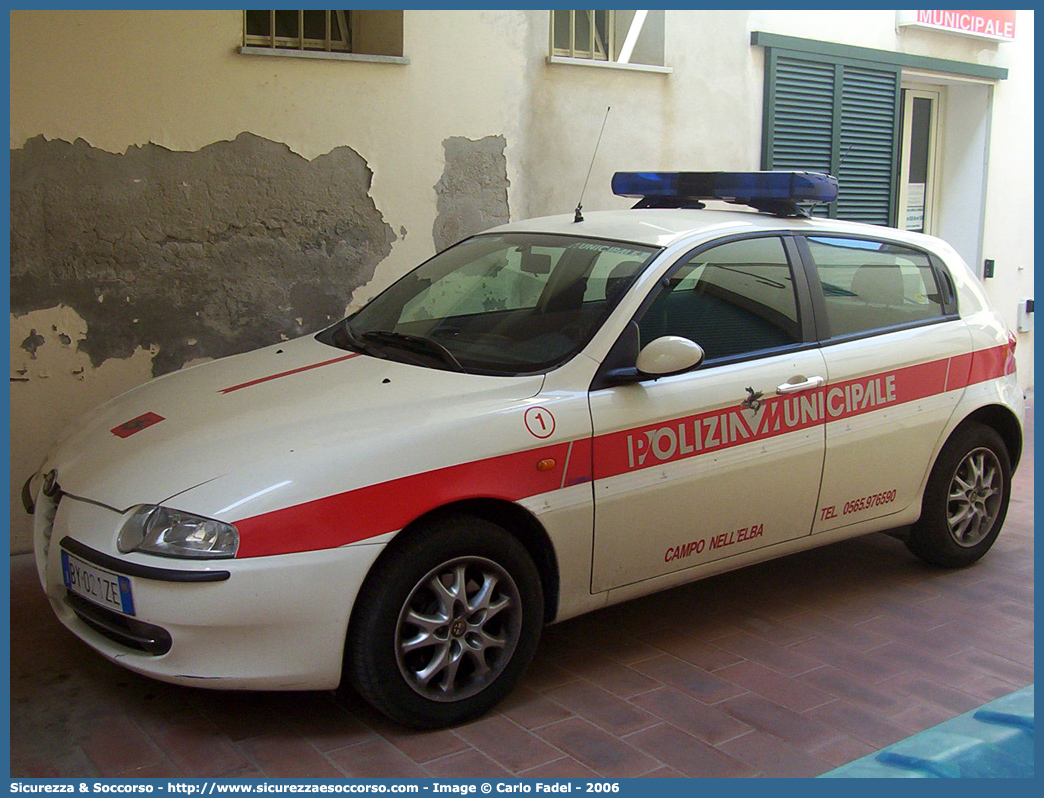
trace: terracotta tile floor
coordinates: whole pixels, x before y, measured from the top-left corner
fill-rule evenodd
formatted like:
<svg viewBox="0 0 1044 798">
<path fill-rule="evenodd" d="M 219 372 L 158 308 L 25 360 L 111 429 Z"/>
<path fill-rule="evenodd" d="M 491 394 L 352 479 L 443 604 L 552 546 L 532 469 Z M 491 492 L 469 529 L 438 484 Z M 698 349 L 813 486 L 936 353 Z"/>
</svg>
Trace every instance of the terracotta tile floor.
<svg viewBox="0 0 1044 798">
<path fill-rule="evenodd" d="M 875 535 L 800 554 L 621 605 L 547 629 L 535 661 L 523 684 L 498 711 L 466 727 L 430 733 L 408 732 L 386 721 L 347 690 L 320 694 L 219 693 L 165 685 L 123 671 L 94 654 L 57 624 L 43 598 L 29 556 L 11 559 L 11 776 L 247 777 L 458 777 L 811 776 L 831 769 L 1033 682 L 1033 466 L 1031 410 L 1028 442 L 1004 532 L 992 552 L 975 567 L 953 573 L 924 567 L 894 538 Z"/>
</svg>

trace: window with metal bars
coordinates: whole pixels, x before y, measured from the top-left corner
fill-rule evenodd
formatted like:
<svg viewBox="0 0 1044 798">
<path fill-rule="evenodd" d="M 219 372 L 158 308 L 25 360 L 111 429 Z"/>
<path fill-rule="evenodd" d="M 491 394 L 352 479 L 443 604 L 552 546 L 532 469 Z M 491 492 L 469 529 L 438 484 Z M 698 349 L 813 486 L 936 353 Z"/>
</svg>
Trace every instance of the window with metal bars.
<svg viewBox="0 0 1044 798">
<path fill-rule="evenodd" d="M 614 60 L 615 10 L 552 10 L 552 53 L 559 56 L 597 60 Z"/>
<path fill-rule="evenodd" d="M 668 73 L 672 70 L 664 65 L 665 11 L 661 10 L 550 10 L 550 63 L 568 63 L 629 68 L 639 70 Z"/>
<path fill-rule="evenodd" d="M 248 46 L 347 53 L 353 51 L 349 10 L 246 10 L 244 14 L 245 25 L 244 44 Z"/>
<path fill-rule="evenodd" d="M 899 149 L 899 108 L 901 73 L 900 67 L 770 48 L 767 52 L 762 164 L 764 169 L 803 170 L 825 172 L 838 176 L 839 192 L 838 202 L 816 208 L 815 214 L 887 226 L 895 224 L 897 205 L 896 181 Z"/>
</svg>

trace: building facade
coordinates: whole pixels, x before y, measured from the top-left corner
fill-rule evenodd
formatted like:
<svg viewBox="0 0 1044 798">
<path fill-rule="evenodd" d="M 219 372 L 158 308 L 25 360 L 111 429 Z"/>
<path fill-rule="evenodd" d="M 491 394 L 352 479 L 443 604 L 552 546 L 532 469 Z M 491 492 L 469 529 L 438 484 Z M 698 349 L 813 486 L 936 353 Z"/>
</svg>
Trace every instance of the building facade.
<svg viewBox="0 0 1044 798">
<path fill-rule="evenodd" d="M 15 11 L 11 13 L 11 551 L 28 551 L 31 527 L 17 499 L 22 483 L 65 427 L 89 408 L 152 377 L 210 359 L 313 332 L 369 299 L 411 267 L 462 237 L 509 219 L 572 211 L 582 194 L 585 209 L 627 207 L 607 189 L 614 170 L 805 168 L 839 175 L 841 201 L 815 212 L 935 233 L 949 240 L 980 275 L 1017 338 L 1020 381 L 1033 386 L 1033 258 L 1034 12 L 981 12 L 811 11 L 223 11 Z"/>
</svg>

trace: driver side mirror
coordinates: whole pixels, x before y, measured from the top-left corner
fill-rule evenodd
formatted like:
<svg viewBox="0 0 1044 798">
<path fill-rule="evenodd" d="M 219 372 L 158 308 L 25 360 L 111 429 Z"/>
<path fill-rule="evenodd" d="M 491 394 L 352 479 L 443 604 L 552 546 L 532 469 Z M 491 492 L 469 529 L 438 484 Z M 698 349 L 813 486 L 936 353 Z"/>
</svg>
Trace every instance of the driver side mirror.
<svg viewBox="0 0 1044 798">
<path fill-rule="evenodd" d="M 639 351 L 640 332 L 637 323 L 631 320 L 607 356 L 592 384 L 592 390 L 636 383 L 646 379 L 654 379 L 691 370 L 700 365 L 706 356 L 702 347 L 690 340 L 679 336 L 663 336 L 652 341 Z"/>
<path fill-rule="evenodd" d="M 640 376 L 656 378 L 681 373 L 695 368 L 703 362 L 706 353 L 698 344 L 682 336 L 667 335 L 654 340 L 641 349 L 635 364 Z"/>
</svg>

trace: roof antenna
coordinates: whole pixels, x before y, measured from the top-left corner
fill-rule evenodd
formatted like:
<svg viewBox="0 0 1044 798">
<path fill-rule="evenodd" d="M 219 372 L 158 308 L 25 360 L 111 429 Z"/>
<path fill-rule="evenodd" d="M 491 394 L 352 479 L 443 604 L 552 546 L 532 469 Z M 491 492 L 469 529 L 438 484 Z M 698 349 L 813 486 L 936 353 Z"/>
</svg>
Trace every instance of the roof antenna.
<svg viewBox="0 0 1044 798">
<path fill-rule="evenodd" d="M 607 106 L 606 112 L 600 132 L 597 140 L 596 145 L 582 191 L 575 210 L 574 223 L 583 222 L 584 218 L 582 214 L 582 199 L 588 183 L 600 142 L 611 106 Z"/>
</svg>

